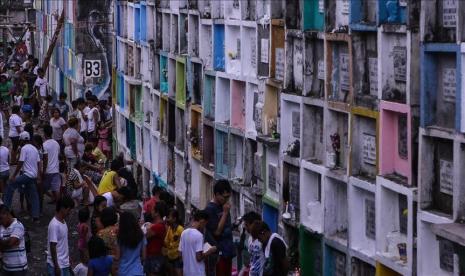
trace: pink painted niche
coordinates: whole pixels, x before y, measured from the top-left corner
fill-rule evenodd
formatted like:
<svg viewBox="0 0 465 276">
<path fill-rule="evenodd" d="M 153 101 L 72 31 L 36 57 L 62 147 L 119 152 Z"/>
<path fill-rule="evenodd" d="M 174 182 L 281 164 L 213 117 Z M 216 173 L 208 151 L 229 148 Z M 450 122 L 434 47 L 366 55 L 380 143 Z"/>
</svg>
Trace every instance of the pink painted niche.
<svg viewBox="0 0 465 276">
<path fill-rule="evenodd" d="M 232 80 L 231 83 L 231 126 L 244 131 L 245 129 L 245 112 L 246 114 L 245 94 L 246 84 L 242 81 Z"/>
<path fill-rule="evenodd" d="M 400 182 L 409 186 L 412 186 L 412 167 L 411 163 L 412 157 L 412 142 L 411 138 L 412 134 L 411 121 L 411 111 L 410 106 L 403 104 L 385 101 L 381 101 L 380 106 L 380 160 L 379 167 L 381 175 L 396 182 Z"/>
</svg>

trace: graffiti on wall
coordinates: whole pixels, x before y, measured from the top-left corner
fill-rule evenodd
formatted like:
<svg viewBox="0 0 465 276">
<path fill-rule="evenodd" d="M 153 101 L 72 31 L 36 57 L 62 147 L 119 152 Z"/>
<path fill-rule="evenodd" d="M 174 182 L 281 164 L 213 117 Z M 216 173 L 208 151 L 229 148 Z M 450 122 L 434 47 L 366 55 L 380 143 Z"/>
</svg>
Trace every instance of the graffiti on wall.
<svg viewBox="0 0 465 276">
<path fill-rule="evenodd" d="M 90 91 L 99 98 L 106 98 L 111 95 L 111 71 L 110 67 L 112 63 L 112 0 L 78 0 L 77 11 L 77 23 L 78 27 L 76 31 L 76 50 L 79 62 L 81 66 L 76 77 L 78 83 L 77 90 L 77 94 L 83 95 L 85 92 Z"/>
</svg>

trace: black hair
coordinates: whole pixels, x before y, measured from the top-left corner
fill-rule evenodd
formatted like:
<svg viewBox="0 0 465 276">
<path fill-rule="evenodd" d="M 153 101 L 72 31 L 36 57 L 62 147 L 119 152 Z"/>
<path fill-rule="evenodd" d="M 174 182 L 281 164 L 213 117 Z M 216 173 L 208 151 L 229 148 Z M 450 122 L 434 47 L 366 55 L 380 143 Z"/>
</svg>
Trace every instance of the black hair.
<svg viewBox="0 0 465 276">
<path fill-rule="evenodd" d="M 262 218 L 259 214 L 253 211 L 249 211 L 251 212 L 246 213 L 242 218 L 243 221 L 249 224 L 250 224 L 256 221 L 260 221 Z"/>
<path fill-rule="evenodd" d="M 53 132 L 53 128 L 48 124 L 47 124 L 43 126 L 44 135 L 47 137 L 52 137 Z"/>
<path fill-rule="evenodd" d="M 167 206 L 165 202 L 161 200 L 157 202 L 156 203 L 154 206 L 154 212 L 158 214 L 162 218 L 166 216 L 167 210 Z"/>
<path fill-rule="evenodd" d="M 120 216 L 119 226 L 119 230 L 117 235 L 117 239 L 119 244 L 124 247 L 131 248 L 136 248 L 141 241 L 144 237 L 144 235 L 139 224 L 137 220 L 133 214 L 128 212 L 123 212 Z"/>
<path fill-rule="evenodd" d="M 77 100 L 73 100 L 71 103 L 72 108 L 76 109 L 78 105 L 78 101 Z"/>
<path fill-rule="evenodd" d="M 102 202 L 106 202 L 107 200 L 104 196 L 100 195 L 97 195 L 94 199 L 93 206 L 94 214 L 95 212 L 99 213 L 97 209 L 98 209 L 98 207 Z"/>
<path fill-rule="evenodd" d="M 76 100 L 78 105 L 81 104 L 85 104 L 85 102 L 84 98 L 81 97 Z"/>
<path fill-rule="evenodd" d="M 27 123 L 24 128 L 24 131 L 28 132 L 30 135 L 30 137 L 33 137 L 34 135 L 34 125 L 33 127 L 32 123 Z"/>
<path fill-rule="evenodd" d="M 3 142 L 3 139 L 0 135 L 0 146 Z"/>
<path fill-rule="evenodd" d="M 20 111 L 20 106 L 16 105 L 15 104 L 12 108 L 12 113 L 14 114 L 18 114 Z"/>
<path fill-rule="evenodd" d="M 214 193 L 215 195 L 219 194 L 221 195 L 225 193 L 226 192 L 231 193 L 232 191 L 231 185 L 230 184 L 228 180 L 224 179 L 220 179 L 218 180 L 217 180 L 214 186 Z"/>
<path fill-rule="evenodd" d="M 23 100 L 24 104 L 29 104 L 30 102 L 30 98 L 29 97 L 25 97 Z"/>
<path fill-rule="evenodd" d="M 177 209 L 171 208 L 170 210 L 169 208 L 168 214 L 167 212 L 168 216 L 173 216 L 175 219 L 176 224 L 181 224 L 179 213 Z"/>
<path fill-rule="evenodd" d="M 92 259 L 99 258 L 107 255 L 108 251 L 104 241 L 99 237 L 95 235 L 93 236 L 92 236 L 88 242 L 88 246 L 89 258 Z"/>
<path fill-rule="evenodd" d="M 33 63 L 33 64 L 37 65 L 39 63 L 39 59 L 38 58 L 34 58 Z"/>
<path fill-rule="evenodd" d="M 84 152 L 92 151 L 94 148 L 92 144 L 88 143 L 85 144 Z"/>
<path fill-rule="evenodd" d="M 12 215 L 12 213 L 10 209 L 7 205 L 3 204 L 1 204 L 0 207 L 0 213 L 8 213 Z"/>
<path fill-rule="evenodd" d="M 114 225 L 118 222 L 118 218 L 116 210 L 112 207 L 107 207 L 102 210 L 100 218 L 101 222 L 105 228 L 109 226 Z"/>
<path fill-rule="evenodd" d="M 207 211 L 203 210 L 199 210 L 195 212 L 194 212 L 193 216 L 193 220 L 195 221 L 206 220 L 208 221 L 209 217 L 209 213 Z"/>
<path fill-rule="evenodd" d="M 33 140 L 37 146 L 42 146 L 43 142 L 43 139 L 41 135 L 37 134 L 36 134 L 34 135 L 33 136 Z"/>
<path fill-rule="evenodd" d="M 80 223 L 85 223 L 89 220 L 90 216 L 90 211 L 88 207 L 82 207 L 78 212 L 78 219 Z"/>
<path fill-rule="evenodd" d="M 61 92 L 59 95 L 59 98 L 62 99 L 64 98 L 65 100 L 67 98 L 67 94 L 65 92 Z"/>
<path fill-rule="evenodd" d="M 46 101 L 50 102 L 54 99 L 53 98 L 51 95 L 47 95 L 45 98 Z"/>
<path fill-rule="evenodd" d="M 43 68 L 38 68 L 37 73 L 45 73 Z"/>
<path fill-rule="evenodd" d="M 152 189 L 152 195 L 154 196 L 158 194 L 159 196 L 163 190 L 164 189 L 159 186 L 154 186 Z"/>
<path fill-rule="evenodd" d="M 34 56 L 30 54 L 29 54 L 27 59 L 30 60 L 32 59 L 33 61 L 34 57 Z"/>
<path fill-rule="evenodd" d="M 112 160 L 112 161 L 110 165 L 110 170 L 117 172 L 120 168 L 124 167 L 124 163 L 119 159 L 116 159 Z"/>
<path fill-rule="evenodd" d="M 261 221 L 254 224 L 252 232 L 253 234 L 253 236 L 258 236 L 259 234 L 263 234 L 265 232 L 271 232 L 271 231 L 268 225 L 263 221 Z"/>
<path fill-rule="evenodd" d="M 75 205 L 74 201 L 71 197 L 67 196 L 64 196 L 58 200 L 56 206 L 56 211 L 58 212 L 62 209 L 71 209 L 75 207 Z"/>
<path fill-rule="evenodd" d="M 129 199 L 131 196 L 131 192 L 130 188 L 123 186 L 125 187 L 121 187 L 117 189 L 117 193 L 121 195 L 126 199 Z"/>
</svg>

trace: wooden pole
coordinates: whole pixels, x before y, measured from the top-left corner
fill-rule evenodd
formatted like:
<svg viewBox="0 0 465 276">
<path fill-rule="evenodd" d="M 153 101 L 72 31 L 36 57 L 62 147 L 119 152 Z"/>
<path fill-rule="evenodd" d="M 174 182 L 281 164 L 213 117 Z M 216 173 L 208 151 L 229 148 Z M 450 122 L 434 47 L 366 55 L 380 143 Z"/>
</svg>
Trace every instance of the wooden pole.
<svg viewBox="0 0 465 276">
<path fill-rule="evenodd" d="M 57 24 L 57 27 L 53 36 L 45 57 L 42 65 L 42 69 L 46 72 L 48 68 L 50 60 L 61 30 L 64 24 L 64 20 L 65 14 L 64 10 L 63 10 Z"/>
</svg>

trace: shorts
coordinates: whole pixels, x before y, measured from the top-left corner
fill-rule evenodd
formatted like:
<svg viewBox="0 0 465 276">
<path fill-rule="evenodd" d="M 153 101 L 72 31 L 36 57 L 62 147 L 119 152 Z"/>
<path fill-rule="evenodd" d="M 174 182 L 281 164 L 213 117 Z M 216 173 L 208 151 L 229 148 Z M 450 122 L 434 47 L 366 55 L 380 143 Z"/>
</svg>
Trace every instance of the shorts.
<svg viewBox="0 0 465 276">
<path fill-rule="evenodd" d="M 165 257 L 163 256 L 149 256 L 151 257 L 147 257 L 144 264 L 144 271 L 147 273 L 161 273 L 164 271 L 165 267 Z"/>
<path fill-rule="evenodd" d="M 48 262 L 47 265 L 47 275 L 50 276 L 55 276 L 55 272 L 53 267 Z M 71 276 L 71 270 L 68 266 L 67 268 L 61 268 L 61 276 Z"/>
<path fill-rule="evenodd" d="M 43 184 L 44 182 L 44 191 L 46 191 L 50 190 L 54 192 L 59 192 L 60 190 L 61 183 L 62 181 L 60 173 L 53 173 L 51 174 L 45 174 Z"/>
<path fill-rule="evenodd" d="M 24 276 L 28 275 L 27 270 L 15 271 L 10 271 L 2 270 L 1 275 L 8 276 Z"/>
<path fill-rule="evenodd" d="M 169 260 L 170 265 L 174 268 L 177 269 L 182 269 L 183 267 L 183 265 L 182 258 L 180 257 L 177 258 L 172 260 Z"/>
<path fill-rule="evenodd" d="M 9 170 L 2 172 L 0 172 L 0 181 L 3 181 L 4 184 L 6 184 L 9 178 L 10 174 Z"/>
<path fill-rule="evenodd" d="M 15 136 L 17 137 L 10 137 L 12 145 L 12 147 L 13 151 L 17 151 L 17 148 L 18 150 L 20 139 L 19 141 L 19 136 Z"/>
</svg>

